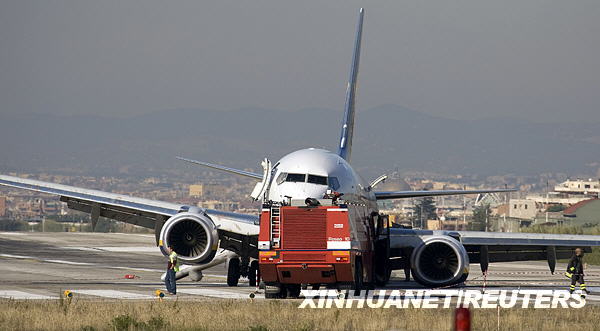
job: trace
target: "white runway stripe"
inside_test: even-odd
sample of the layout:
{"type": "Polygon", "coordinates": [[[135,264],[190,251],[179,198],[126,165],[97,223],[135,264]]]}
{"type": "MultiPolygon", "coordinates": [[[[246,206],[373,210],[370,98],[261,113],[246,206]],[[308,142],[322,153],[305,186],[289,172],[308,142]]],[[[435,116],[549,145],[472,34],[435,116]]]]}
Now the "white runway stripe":
{"type": "Polygon", "coordinates": [[[103,251],[108,252],[136,253],[156,253],[161,254],[159,247],[149,246],[98,246],[94,247],[84,246],[66,246],[65,249],[73,250],[90,251],[99,252],[103,251]]]}
{"type": "Polygon", "coordinates": [[[177,289],[178,294],[179,293],[204,296],[217,298],[238,299],[248,299],[250,294],[246,293],[239,293],[220,290],[201,288],[196,288],[192,289],[186,288],[177,289]]]}
{"type": "Polygon", "coordinates": [[[80,294],[94,296],[109,298],[120,299],[151,299],[155,296],[148,294],[143,294],[128,292],[112,290],[73,290],[72,292],[76,294],[80,294]]]}
{"type": "Polygon", "coordinates": [[[46,259],[45,262],[54,263],[66,264],[73,265],[94,265],[93,263],[81,262],[77,262],[69,261],[54,259],[46,259]]]}
{"type": "Polygon", "coordinates": [[[35,294],[21,291],[13,290],[0,290],[0,298],[17,299],[17,300],[30,299],[41,300],[56,299],[57,297],[35,294]]]}

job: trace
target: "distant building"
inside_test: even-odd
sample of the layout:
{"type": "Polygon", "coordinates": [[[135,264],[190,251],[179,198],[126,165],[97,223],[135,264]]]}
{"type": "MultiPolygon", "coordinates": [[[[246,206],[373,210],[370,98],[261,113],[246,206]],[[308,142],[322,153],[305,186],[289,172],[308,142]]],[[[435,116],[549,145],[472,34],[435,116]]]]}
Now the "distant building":
{"type": "Polygon", "coordinates": [[[189,196],[192,197],[202,197],[204,193],[204,184],[194,184],[189,186],[189,196]]]}
{"type": "Polygon", "coordinates": [[[462,220],[449,220],[427,220],[427,229],[430,230],[466,230],[466,224],[463,223],[462,220]],[[458,223],[458,229],[456,229],[457,225],[458,223]]]}
{"type": "Polygon", "coordinates": [[[189,186],[189,196],[199,198],[205,198],[209,197],[214,198],[223,196],[225,189],[222,185],[214,184],[194,184],[189,186]]]}
{"type": "Polygon", "coordinates": [[[512,218],[527,219],[534,219],[537,213],[537,210],[535,201],[526,199],[510,199],[508,206],[508,216],[512,218]]]}
{"type": "Polygon", "coordinates": [[[580,179],[575,180],[568,180],[555,186],[554,191],[563,193],[574,194],[595,195],[597,198],[600,191],[600,179],[596,180],[590,179],[586,180],[580,179]]]}

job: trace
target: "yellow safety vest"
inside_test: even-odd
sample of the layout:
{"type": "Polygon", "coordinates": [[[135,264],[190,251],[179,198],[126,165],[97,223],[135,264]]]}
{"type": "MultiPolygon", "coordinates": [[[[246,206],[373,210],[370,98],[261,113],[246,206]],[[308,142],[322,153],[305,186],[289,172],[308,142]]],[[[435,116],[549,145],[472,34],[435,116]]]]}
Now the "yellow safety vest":
{"type": "Polygon", "coordinates": [[[177,258],[178,256],[176,252],[174,251],[169,255],[169,259],[172,265],[173,264],[174,264],[174,268],[173,268],[175,272],[178,272],[180,270],[179,267],[179,261],[177,258]]]}

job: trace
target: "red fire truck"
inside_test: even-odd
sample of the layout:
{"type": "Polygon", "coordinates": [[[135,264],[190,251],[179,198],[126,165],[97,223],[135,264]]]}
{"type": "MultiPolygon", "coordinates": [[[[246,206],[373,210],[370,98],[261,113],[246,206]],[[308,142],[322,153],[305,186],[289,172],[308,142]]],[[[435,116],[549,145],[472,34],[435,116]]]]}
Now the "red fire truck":
{"type": "Polygon", "coordinates": [[[323,285],[332,288],[362,290],[366,284],[386,282],[389,278],[390,270],[385,260],[389,255],[389,232],[382,231],[385,218],[378,215],[361,215],[361,211],[367,211],[366,206],[350,206],[336,203],[336,199],[322,199],[317,202],[286,205],[270,202],[263,205],[260,220],[260,230],[258,239],[260,275],[265,284],[265,297],[273,298],[298,297],[303,286],[309,286],[313,289],[323,285]]]}

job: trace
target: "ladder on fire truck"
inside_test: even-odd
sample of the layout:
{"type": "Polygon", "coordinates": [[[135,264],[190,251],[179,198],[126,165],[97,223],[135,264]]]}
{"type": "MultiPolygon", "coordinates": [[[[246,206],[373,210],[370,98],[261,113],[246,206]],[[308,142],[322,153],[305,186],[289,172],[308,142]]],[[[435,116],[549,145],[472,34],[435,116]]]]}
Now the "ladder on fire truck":
{"type": "Polygon", "coordinates": [[[280,204],[277,202],[272,202],[270,209],[270,215],[271,237],[271,241],[274,248],[280,248],[280,238],[281,234],[280,229],[281,231],[280,222],[280,204]]]}

